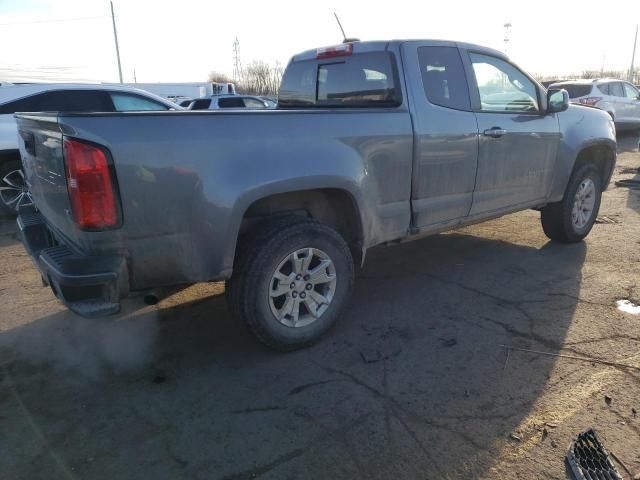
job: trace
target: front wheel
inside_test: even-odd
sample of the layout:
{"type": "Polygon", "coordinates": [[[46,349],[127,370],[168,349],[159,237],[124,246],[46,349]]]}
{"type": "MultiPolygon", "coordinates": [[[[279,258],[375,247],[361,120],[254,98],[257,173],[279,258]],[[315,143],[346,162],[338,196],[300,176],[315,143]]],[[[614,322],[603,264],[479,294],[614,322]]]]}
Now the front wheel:
{"type": "Polygon", "coordinates": [[[279,350],[292,350],[309,345],[317,340],[335,323],[352,289],[354,273],[354,263],[348,246],[340,235],[329,227],[313,220],[292,216],[275,220],[251,233],[248,239],[242,242],[237,253],[233,276],[227,284],[227,295],[232,313],[243,321],[257,338],[269,347],[279,350]]]}
{"type": "Polygon", "coordinates": [[[591,164],[586,164],[574,171],[567,186],[563,199],[559,202],[553,203],[544,207],[541,212],[541,220],[544,232],[552,240],[565,243],[573,243],[578,242],[585,238],[591,230],[598,214],[601,202],[602,182],[600,175],[596,167],[591,164]]]}

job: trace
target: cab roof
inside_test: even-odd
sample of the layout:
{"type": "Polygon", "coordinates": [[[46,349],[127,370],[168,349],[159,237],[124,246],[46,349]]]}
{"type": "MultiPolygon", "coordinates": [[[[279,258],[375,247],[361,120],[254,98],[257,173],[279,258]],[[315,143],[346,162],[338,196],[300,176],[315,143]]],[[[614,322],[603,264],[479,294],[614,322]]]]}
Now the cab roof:
{"type": "MultiPolygon", "coordinates": [[[[434,46],[445,46],[461,48],[487,54],[508,60],[508,57],[502,52],[491,48],[469,43],[435,39],[395,39],[393,40],[381,40],[345,42],[353,45],[353,53],[361,53],[386,50],[395,45],[396,46],[404,44],[416,43],[434,46]]],[[[292,57],[292,61],[296,61],[316,59],[318,49],[316,48],[298,53],[292,57]]],[[[336,45],[326,46],[320,48],[332,47],[336,47],[343,44],[334,44],[336,45]]]]}

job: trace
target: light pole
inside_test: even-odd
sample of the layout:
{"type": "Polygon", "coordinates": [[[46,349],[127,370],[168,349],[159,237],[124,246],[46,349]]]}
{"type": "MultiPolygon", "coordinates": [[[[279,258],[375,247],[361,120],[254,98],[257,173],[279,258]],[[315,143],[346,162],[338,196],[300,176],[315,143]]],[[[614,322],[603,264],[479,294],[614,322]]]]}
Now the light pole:
{"type": "Polygon", "coordinates": [[[633,50],[630,68],[629,73],[629,79],[628,77],[629,82],[633,83],[634,81],[634,66],[636,51],[638,32],[638,26],[637,24],[635,34],[633,50]]]}
{"type": "Polygon", "coordinates": [[[111,12],[113,28],[115,45],[118,67],[119,79],[120,83],[123,83],[123,78],[122,74],[120,56],[118,40],[115,19],[113,3],[114,2],[110,1],[111,12]]]}

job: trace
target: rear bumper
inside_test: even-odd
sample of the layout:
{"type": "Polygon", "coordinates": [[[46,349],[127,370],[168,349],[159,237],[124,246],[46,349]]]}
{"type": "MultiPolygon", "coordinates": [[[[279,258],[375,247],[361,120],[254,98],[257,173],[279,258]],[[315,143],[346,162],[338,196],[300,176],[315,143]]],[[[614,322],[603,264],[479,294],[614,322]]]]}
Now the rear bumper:
{"type": "Polygon", "coordinates": [[[44,284],[50,286],[57,298],[76,314],[84,316],[101,316],[117,313],[120,309],[120,298],[126,291],[128,277],[124,257],[116,255],[100,256],[89,256],[76,253],[66,245],[56,243],[41,214],[34,212],[19,212],[18,223],[25,248],[41,274],[44,284]]]}

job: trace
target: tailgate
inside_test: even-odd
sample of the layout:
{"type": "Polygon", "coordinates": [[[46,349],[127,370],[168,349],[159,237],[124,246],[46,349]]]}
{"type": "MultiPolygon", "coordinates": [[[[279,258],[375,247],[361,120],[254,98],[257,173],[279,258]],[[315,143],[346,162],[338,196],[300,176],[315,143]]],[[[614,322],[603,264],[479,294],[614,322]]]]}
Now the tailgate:
{"type": "Polygon", "coordinates": [[[25,180],[31,192],[36,206],[45,218],[49,226],[57,233],[62,235],[73,243],[77,245],[76,230],[71,213],[69,196],[67,191],[65,170],[63,154],[63,135],[56,114],[18,114],[16,116],[19,135],[19,147],[25,174],[25,180]]]}

